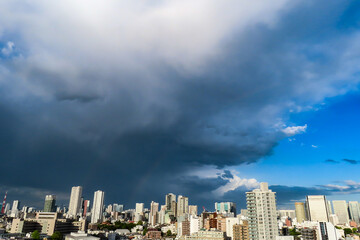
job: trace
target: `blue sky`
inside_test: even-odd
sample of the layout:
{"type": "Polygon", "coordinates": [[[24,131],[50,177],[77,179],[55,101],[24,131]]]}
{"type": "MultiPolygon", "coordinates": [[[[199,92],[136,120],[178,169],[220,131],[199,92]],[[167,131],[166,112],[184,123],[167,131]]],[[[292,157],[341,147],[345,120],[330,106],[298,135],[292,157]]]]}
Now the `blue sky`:
{"type": "Polygon", "coordinates": [[[5,0],[0,2],[0,122],[0,160],[3,168],[0,183],[0,195],[9,190],[9,200],[20,199],[27,205],[42,206],[44,194],[57,194],[59,203],[67,205],[71,186],[84,185],[84,198],[91,199],[94,191],[101,189],[106,192],[105,202],[121,202],[131,207],[136,202],[162,201],[167,192],[188,195],[192,203],[212,207],[214,201],[234,201],[243,206],[244,192],[257,187],[260,181],[267,181],[278,193],[279,205],[288,207],[290,202],[303,199],[306,194],[325,194],[332,198],[357,198],[360,187],[357,171],[360,158],[358,145],[360,110],[359,76],[360,68],[360,4],[356,1],[326,1],[290,0],[262,1],[217,0],[131,1],[77,1],[65,0],[57,3],[5,0]],[[17,176],[32,176],[25,182],[17,176]]]}

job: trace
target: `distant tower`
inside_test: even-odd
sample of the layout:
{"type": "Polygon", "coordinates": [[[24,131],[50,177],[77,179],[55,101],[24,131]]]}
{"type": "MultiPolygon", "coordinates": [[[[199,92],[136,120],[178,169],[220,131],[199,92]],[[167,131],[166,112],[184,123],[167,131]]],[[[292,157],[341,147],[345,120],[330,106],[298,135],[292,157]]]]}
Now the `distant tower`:
{"type": "Polygon", "coordinates": [[[329,222],[329,214],[330,216],[329,210],[329,206],[325,196],[323,195],[310,195],[306,197],[306,208],[307,212],[308,220],[312,221],[325,222],[329,222]]]}
{"type": "Polygon", "coordinates": [[[248,216],[249,220],[249,230],[250,240],[256,240],[260,239],[275,240],[278,233],[277,217],[276,206],[275,193],[268,189],[268,183],[260,183],[260,189],[255,189],[252,191],[246,193],[247,203],[248,216]]]}
{"type": "Polygon", "coordinates": [[[177,217],[183,216],[188,213],[188,197],[183,196],[179,195],[178,197],[177,208],[177,217]]]}
{"type": "Polygon", "coordinates": [[[348,208],[347,204],[345,200],[339,200],[335,201],[332,201],[334,210],[334,214],[335,214],[338,216],[339,224],[343,224],[344,225],[349,223],[349,215],[348,208]]]}
{"type": "Polygon", "coordinates": [[[16,217],[18,213],[20,205],[20,201],[18,200],[14,200],[13,203],[11,211],[11,215],[12,217],[16,217]]]}
{"type": "Polygon", "coordinates": [[[81,203],[82,187],[80,186],[74,186],[72,188],[69,205],[68,215],[74,218],[80,213],[81,203]]]}
{"type": "Polygon", "coordinates": [[[44,208],[44,212],[56,212],[56,206],[55,208],[56,200],[56,196],[54,195],[46,195],[45,199],[44,208]]]}
{"type": "Polygon", "coordinates": [[[2,205],[1,213],[4,214],[5,210],[6,203],[7,193],[6,191],[2,205]]]}
{"type": "Polygon", "coordinates": [[[166,195],[165,200],[166,210],[174,210],[170,207],[172,206],[172,202],[176,202],[176,195],[172,193],[170,193],[166,195]]]}
{"type": "Polygon", "coordinates": [[[159,209],[159,203],[157,203],[153,201],[152,201],[150,205],[150,209],[149,222],[151,226],[155,226],[157,222],[157,217],[159,209]]]}
{"type": "Polygon", "coordinates": [[[93,204],[91,218],[91,223],[97,223],[102,220],[103,213],[104,197],[104,192],[99,190],[94,193],[94,195],[93,204]]]}
{"type": "Polygon", "coordinates": [[[305,206],[303,202],[295,202],[295,211],[298,224],[299,223],[301,223],[305,221],[306,219],[305,210],[305,206]]]}
{"type": "Polygon", "coordinates": [[[349,201],[349,209],[351,220],[355,221],[358,225],[360,222],[360,212],[359,203],[356,201],[349,201]]]}

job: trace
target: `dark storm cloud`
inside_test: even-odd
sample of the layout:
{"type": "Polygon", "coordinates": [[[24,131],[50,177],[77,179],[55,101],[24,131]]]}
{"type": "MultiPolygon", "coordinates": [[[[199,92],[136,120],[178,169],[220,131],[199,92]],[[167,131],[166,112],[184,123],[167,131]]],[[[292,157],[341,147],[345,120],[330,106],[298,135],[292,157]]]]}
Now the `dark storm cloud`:
{"type": "MultiPolygon", "coordinates": [[[[148,203],[153,200],[163,203],[163,195],[169,192],[189,195],[191,202],[208,204],[216,199],[206,194],[228,183],[233,176],[228,170],[213,180],[187,176],[188,171],[195,167],[214,166],[218,168],[256,162],[259,158],[271,154],[278,141],[288,135],[282,131],[287,125],[288,111],[298,111],[307,106],[344,92],[356,83],[351,77],[353,68],[342,64],[355,58],[344,59],[344,52],[351,50],[353,38],[332,30],[341,12],[346,3],[324,2],[306,4],[278,2],[256,7],[246,0],[247,13],[239,14],[244,2],[234,1],[220,9],[217,2],[200,1],[202,11],[191,15],[193,21],[188,22],[188,15],[182,16],[177,10],[172,17],[165,14],[168,8],[198,9],[190,7],[193,1],[181,1],[149,7],[140,11],[135,3],[128,2],[128,7],[118,6],[116,2],[92,6],[100,16],[87,15],[87,9],[70,1],[59,7],[46,4],[9,15],[7,9],[18,1],[3,1],[0,8],[0,40],[7,41],[9,37],[18,36],[14,40],[20,55],[6,61],[1,60],[0,77],[4,106],[0,110],[0,157],[3,170],[1,184],[9,187],[37,188],[66,195],[72,185],[83,185],[85,198],[90,198],[93,191],[101,189],[106,191],[106,202],[118,201],[132,206],[135,201],[148,203]],[[73,13],[71,19],[60,22],[50,14],[55,10],[60,14],[82,11],[83,17],[73,13]],[[50,28],[44,22],[59,23],[57,30],[50,28]],[[29,21],[24,22],[13,16],[25,15],[29,21]],[[130,11],[122,14],[113,10],[130,11]],[[91,19],[100,19],[95,25],[91,19]],[[37,7],[45,10],[38,14],[37,7]],[[12,34],[4,35],[4,29],[12,34]],[[324,14],[324,18],[319,17],[319,12],[324,14]]],[[[238,188],[219,199],[243,198],[238,188]]],[[[281,197],[288,200],[282,192],[297,195],[291,188],[277,186],[281,197]]]]}
{"type": "Polygon", "coordinates": [[[328,159],[323,162],[328,163],[334,164],[335,162],[335,164],[340,162],[332,159],[328,159]]]}
{"type": "Polygon", "coordinates": [[[356,165],[354,164],[359,164],[360,162],[360,161],[351,159],[342,159],[342,161],[348,163],[353,164],[356,165]]]}

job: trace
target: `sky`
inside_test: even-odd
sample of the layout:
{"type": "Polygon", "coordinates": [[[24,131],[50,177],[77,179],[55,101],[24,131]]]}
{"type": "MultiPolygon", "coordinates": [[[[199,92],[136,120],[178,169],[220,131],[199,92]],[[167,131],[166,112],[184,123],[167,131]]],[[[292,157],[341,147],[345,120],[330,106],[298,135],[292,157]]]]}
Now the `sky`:
{"type": "Polygon", "coordinates": [[[213,209],[215,201],[235,201],[240,209],[246,207],[245,192],[258,187],[260,182],[268,182],[271,189],[277,193],[277,207],[294,209],[294,201],[303,201],[306,195],[323,194],[329,199],[360,200],[360,178],[357,173],[360,165],[360,152],[358,146],[360,111],[359,75],[360,71],[360,5],[359,1],[261,0],[252,1],[234,0],[225,1],[215,0],[98,1],[93,0],[33,1],[3,0],[0,4],[0,160],[1,166],[0,197],[8,190],[8,201],[19,199],[24,205],[42,208],[46,194],[56,194],[58,205],[68,205],[71,186],[82,185],[84,198],[92,200],[94,190],[105,190],[105,204],[122,203],[127,208],[134,208],[136,202],[144,202],[147,207],[152,200],[164,204],[165,194],[171,192],[189,197],[189,203],[213,209]]]}

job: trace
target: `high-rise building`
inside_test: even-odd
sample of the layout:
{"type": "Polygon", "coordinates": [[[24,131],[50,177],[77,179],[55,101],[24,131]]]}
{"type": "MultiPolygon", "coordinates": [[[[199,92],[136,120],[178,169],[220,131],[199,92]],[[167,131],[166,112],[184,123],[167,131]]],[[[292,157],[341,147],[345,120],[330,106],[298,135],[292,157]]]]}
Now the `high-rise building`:
{"type": "Polygon", "coordinates": [[[81,207],[81,203],[82,187],[80,186],[76,186],[72,187],[70,199],[69,206],[68,215],[71,217],[75,218],[80,212],[81,207]]]}
{"type": "Polygon", "coordinates": [[[306,197],[306,207],[308,220],[312,221],[325,222],[329,222],[329,208],[327,200],[326,202],[326,197],[323,195],[310,195],[306,197]]]}
{"type": "Polygon", "coordinates": [[[188,213],[188,198],[184,196],[180,195],[178,196],[177,209],[177,217],[182,216],[183,216],[188,213]]]}
{"type": "Polygon", "coordinates": [[[236,203],[232,202],[216,202],[215,205],[215,211],[218,213],[233,213],[235,217],[236,215],[236,203]]]}
{"type": "Polygon", "coordinates": [[[295,202],[295,212],[298,224],[299,223],[301,223],[305,221],[306,220],[305,207],[304,203],[302,202],[295,202]]]}
{"type": "Polygon", "coordinates": [[[248,214],[249,226],[249,236],[251,240],[271,240],[275,239],[278,234],[277,215],[276,208],[276,204],[275,193],[268,189],[268,184],[263,182],[264,183],[260,183],[260,188],[246,193],[248,214]]]}
{"type": "Polygon", "coordinates": [[[360,224],[360,212],[359,203],[356,201],[349,201],[349,210],[350,216],[352,221],[354,221],[358,224],[360,224]]]}
{"type": "Polygon", "coordinates": [[[169,210],[174,211],[174,209],[172,209],[172,202],[176,202],[176,195],[172,193],[168,193],[165,197],[165,204],[167,209],[165,210],[169,210]]]}
{"type": "Polygon", "coordinates": [[[189,205],[189,209],[188,213],[191,215],[196,216],[198,215],[198,206],[196,205],[189,205]]]}
{"type": "Polygon", "coordinates": [[[140,214],[144,212],[144,203],[136,203],[136,207],[135,212],[140,214]]]}
{"type": "Polygon", "coordinates": [[[91,223],[97,223],[101,221],[102,219],[103,214],[104,198],[104,192],[99,190],[94,193],[94,195],[93,204],[91,216],[91,223]]]}
{"type": "Polygon", "coordinates": [[[151,226],[155,226],[157,223],[158,222],[157,219],[159,208],[159,203],[155,203],[157,202],[152,201],[150,205],[149,223],[151,226]]]}
{"type": "Polygon", "coordinates": [[[349,223],[349,219],[348,208],[347,204],[345,200],[336,200],[331,202],[333,203],[334,215],[335,213],[338,217],[339,224],[343,224],[344,225],[349,223]]]}
{"type": "Polygon", "coordinates": [[[20,201],[18,200],[14,200],[13,203],[11,211],[11,217],[17,217],[17,216],[19,209],[20,205],[20,201]]]}
{"type": "Polygon", "coordinates": [[[56,205],[55,207],[56,201],[56,196],[54,195],[46,195],[45,200],[44,206],[44,210],[42,211],[47,212],[56,212],[56,205]]]}

